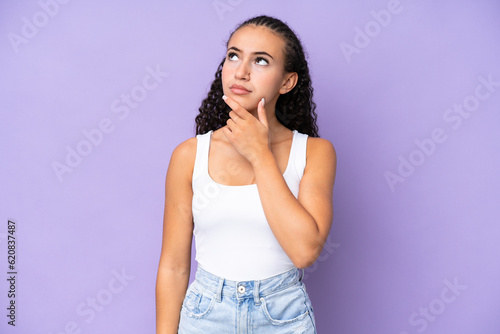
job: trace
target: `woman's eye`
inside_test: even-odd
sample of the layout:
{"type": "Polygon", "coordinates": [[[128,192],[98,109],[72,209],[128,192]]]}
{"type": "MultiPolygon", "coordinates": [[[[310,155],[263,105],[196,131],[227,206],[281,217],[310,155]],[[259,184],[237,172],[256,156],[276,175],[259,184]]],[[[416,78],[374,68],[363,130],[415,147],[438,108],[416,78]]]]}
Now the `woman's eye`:
{"type": "Polygon", "coordinates": [[[268,65],[268,61],[264,58],[259,57],[259,58],[256,59],[256,63],[259,65],[268,65]]]}
{"type": "Polygon", "coordinates": [[[227,57],[228,59],[232,61],[234,60],[238,60],[238,56],[234,53],[229,53],[227,57]]]}

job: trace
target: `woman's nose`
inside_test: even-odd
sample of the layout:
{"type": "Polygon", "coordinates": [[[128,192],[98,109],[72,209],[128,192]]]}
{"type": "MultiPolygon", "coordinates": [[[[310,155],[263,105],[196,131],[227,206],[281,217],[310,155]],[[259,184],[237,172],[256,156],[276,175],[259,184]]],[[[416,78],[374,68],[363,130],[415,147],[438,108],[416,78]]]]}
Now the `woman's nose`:
{"type": "Polygon", "coordinates": [[[235,78],[241,80],[248,80],[250,76],[250,73],[248,65],[246,62],[242,61],[236,69],[236,70],[234,74],[235,78]]]}

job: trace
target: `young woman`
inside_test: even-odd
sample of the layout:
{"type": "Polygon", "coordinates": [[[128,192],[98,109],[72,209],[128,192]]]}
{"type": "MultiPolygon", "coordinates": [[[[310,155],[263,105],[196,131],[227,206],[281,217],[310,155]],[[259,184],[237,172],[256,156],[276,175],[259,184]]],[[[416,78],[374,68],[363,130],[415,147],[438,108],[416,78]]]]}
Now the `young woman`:
{"type": "Polygon", "coordinates": [[[207,98],[203,101],[196,119],[197,135],[177,146],[173,152],[167,172],[163,241],[156,286],[157,333],[316,333],[314,313],[302,279],[303,269],[313,264],[322,251],[331,227],[333,212],[332,199],[336,165],[335,149],[329,141],[318,137],[309,70],[300,41],[290,28],[280,20],[264,15],[244,21],[231,35],[227,44],[227,54],[219,66],[207,98]],[[189,285],[192,237],[194,232],[198,266],[194,282],[189,285]]]}

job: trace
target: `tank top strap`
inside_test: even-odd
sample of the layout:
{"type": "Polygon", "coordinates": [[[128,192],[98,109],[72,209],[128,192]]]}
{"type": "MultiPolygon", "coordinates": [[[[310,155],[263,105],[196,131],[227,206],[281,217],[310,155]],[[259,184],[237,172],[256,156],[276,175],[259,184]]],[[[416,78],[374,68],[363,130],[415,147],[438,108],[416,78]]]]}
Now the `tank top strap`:
{"type": "MultiPolygon", "coordinates": [[[[306,157],[307,141],[308,135],[300,133],[295,129],[293,132],[294,139],[293,140],[289,159],[292,164],[293,172],[298,176],[299,180],[302,178],[306,163],[306,157]]],[[[193,172],[193,180],[194,180],[208,172],[208,159],[211,135],[213,131],[212,130],[204,134],[197,135],[197,142],[196,157],[193,172]]]]}
{"type": "Polygon", "coordinates": [[[307,142],[308,135],[301,133],[294,129],[294,139],[292,147],[292,152],[291,152],[294,164],[294,168],[299,180],[302,178],[306,164],[306,160],[307,142]]]}
{"type": "Polygon", "coordinates": [[[210,142],[211,135],[214,130],[210,130],[210,131],[204,134],[200,134],[196,136],[197,138],[197,145],[195,163],[193,169],[193,181],[200,177],[204,172],[208,171],[208,154],[210,142]]]}

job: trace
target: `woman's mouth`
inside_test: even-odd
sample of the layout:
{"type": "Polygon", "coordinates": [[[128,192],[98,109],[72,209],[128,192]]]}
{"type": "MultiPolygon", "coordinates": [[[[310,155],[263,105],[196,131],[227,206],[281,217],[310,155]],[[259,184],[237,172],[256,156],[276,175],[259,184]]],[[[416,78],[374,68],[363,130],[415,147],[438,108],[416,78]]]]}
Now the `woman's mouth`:
{"type": "Polygon", "coordinates": [[[252,92],[243,86],[236,84],[234,84],[230,86],[230,88],[231,92],[237,95],[243,95],[251,93],[252,92]]]}

